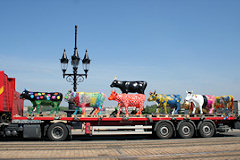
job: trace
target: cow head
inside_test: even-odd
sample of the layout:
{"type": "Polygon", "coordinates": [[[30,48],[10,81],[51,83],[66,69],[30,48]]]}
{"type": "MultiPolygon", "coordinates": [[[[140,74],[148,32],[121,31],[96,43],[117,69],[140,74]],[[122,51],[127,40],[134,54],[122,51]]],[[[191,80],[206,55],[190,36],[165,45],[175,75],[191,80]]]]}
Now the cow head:
{"type": "Polygon", "coordinates": [[[69,90],[64,97],[64,100],[68,102],[73,102],[74,98],[74,92],[71,90],[69,90]]]}
{"type": "Polygon", "coordinates": [[[114,80],[110,86],[111,87],[118,87],[119,85],[119,81],[118,80],[114,80]]]}
{"type": "Polygon", "coordinates": [[[148,99],[146,100],[151,101],[155,101],[157,97],[156,91],[152,92],[149,92],[150,95],[148,99]]]}
{"type": "Polygon", "coordinates": [[[189,101],[193,98],[194,94],[193,96],[193,91],[186,91],[187,95],[185,99],[185,101],[189,101]]]}
{"type": "Polygon", "coordinates": [[[185,100],[181,106],[181,108],[187,109],[185,110],[191,109],[191,102],[185,100]]]}
{"type": "Polygon", "coordinates": [[[29,92],[27,89],[23,89],[25,90],[20,94],[19,98],[22,99],[26,99],[30,97],[29,92]]]}
{"type": "Polygon", "coordinates": [[[117,76],[115,76],[113,81],[111,85],[109,86],[112,87],[119,87],[124,83],[122,81],[118,81],[116,77],[117,76]]]}
{"type": "Polygon", "coordinates": [[[116,100],[117,98],[118,92],[117,94],[115,89],[114,91],[110,91],[112,92],[110,96],[107,98],[110,100],[116,100]]]}

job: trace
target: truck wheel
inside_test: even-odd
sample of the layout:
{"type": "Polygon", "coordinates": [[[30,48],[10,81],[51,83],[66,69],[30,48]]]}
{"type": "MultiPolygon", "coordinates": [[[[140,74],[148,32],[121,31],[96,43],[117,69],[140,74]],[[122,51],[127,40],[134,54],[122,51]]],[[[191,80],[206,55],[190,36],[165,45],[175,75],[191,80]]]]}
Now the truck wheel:
{"type": "Polygon", "coordinates": [[[204,122],[200,125],[199,130],[200,136],[204,138],[212,137],[215,133],[216,130],[214,126],[211,122],[204,122]]]}
{"type": "Polygon", "coordinates": [[[68,135],[68,131],[65,125],[66,124],[60,123],[55,123],[51,125],[50,126],[48,129],[48,130],[47,134],[49,139],[55,141],[62,141],[66,140],[66,139],[68,135]]]}
{"type": "Polygon", "coordinates": [[[178,130],[178,133],[181,138],[189,138],[193,137],[194,133],[194,128],[193,124],[192,124],[189,122],[184,122],[180,123],[178,130]]]}
{"type": "Polygon", "coordinates": [[[158,138],[163,139],[167,139],[172,137],[173,135],[173,128],[171,124],[166,122],[161,122],[163,123],[159,123],[156,129],[156,134],[158,138]]]}

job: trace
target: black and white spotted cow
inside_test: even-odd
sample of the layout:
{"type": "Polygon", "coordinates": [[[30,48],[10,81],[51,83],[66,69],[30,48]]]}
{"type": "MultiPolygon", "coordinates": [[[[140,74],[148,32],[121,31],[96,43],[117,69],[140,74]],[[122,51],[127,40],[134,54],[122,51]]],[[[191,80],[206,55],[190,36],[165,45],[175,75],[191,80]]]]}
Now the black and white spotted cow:
{"type": "Polygon", "coordinates": [[[140,94],[144,94],[144,92],[147,86],[147,82],[145,81],[120,81],[116,79],[114,79],[114,80],[110,86],[111,87],[115,87],[119,88],[122,92],[123,93],[130,93],[128,92],[134,93],[136,92],[140,94]]]}

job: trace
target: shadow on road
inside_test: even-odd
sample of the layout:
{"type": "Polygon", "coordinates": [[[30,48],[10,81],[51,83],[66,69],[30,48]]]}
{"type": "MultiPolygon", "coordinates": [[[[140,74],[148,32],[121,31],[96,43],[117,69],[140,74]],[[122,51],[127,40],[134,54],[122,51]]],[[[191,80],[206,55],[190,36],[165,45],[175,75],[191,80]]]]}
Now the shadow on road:
{"type": "MultiPolygon", "coordinates": [[[[110,135],[104,136],[88,136],[82,135],[80,136],[73,136],[72,139],[74,141],[106,141],[123,140],[153,140],[158,139],[158,138],[152,135],[118,135],[108,136],[110,135]]],[[[1,136],[0,141],[36,141],[40,142],[41,141],[49,141],[48,138],[38,139],[24,139],[16,137],[2,137],[1,136]]],[[[218,133],[213,137],[240,137],[240,132],[230,132],[232,131],[225,133],[218,133]]],[[[171,139],[182,139],[177,136],[171,139]]],[[[199,136],[195,137],[193,138],[199,138],[199,136]]]]}

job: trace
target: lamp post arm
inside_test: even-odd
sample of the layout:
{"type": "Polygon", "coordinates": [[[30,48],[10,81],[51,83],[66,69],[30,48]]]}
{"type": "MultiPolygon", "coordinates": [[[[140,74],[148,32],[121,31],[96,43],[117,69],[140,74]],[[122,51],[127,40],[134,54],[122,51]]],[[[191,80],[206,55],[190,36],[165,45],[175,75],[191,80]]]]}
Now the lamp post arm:
{"type": "MultiPolygon", "coordinates": [[[[88,76],[85,74],[75,74],[77,76],[83,76],[81,77],[86,76],[84,77],[88,76]]],[[[62,75],[67,76],[74,76],[74,74],[66,74],[65,73],[62,75]]]]}

